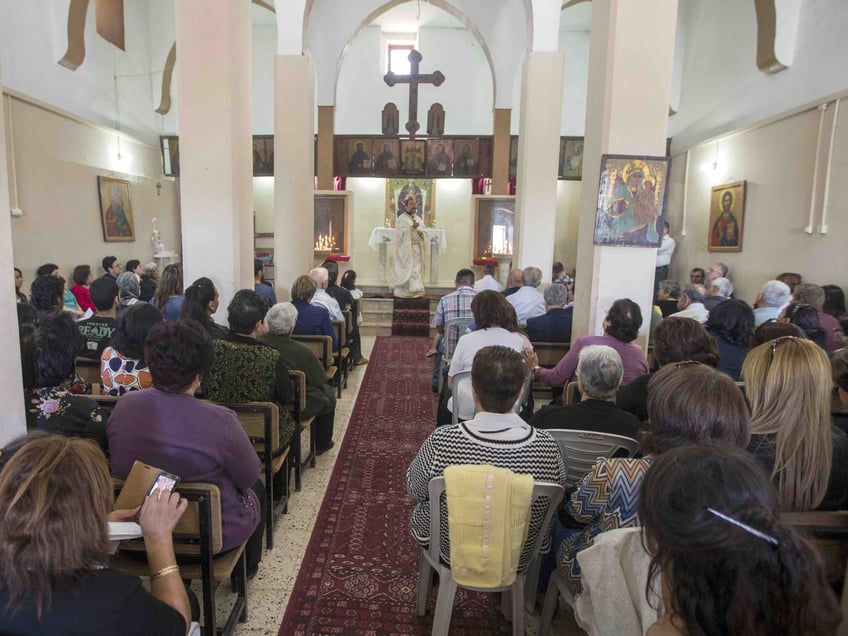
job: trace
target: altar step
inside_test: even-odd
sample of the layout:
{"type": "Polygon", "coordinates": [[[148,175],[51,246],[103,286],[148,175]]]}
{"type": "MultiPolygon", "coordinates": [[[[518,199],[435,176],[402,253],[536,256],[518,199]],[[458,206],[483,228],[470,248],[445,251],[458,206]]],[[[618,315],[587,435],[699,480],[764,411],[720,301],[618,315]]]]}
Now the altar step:
{"type": "MultiPolygon", "coordinates": [[[[360,304],[363,320],[359,330],[362,335],[375,336],[392,336],[393,311],[394,307],[393,299],[384,287],[375,287],[363,286],[359,288],[366,294],[361,300],[360,304]]],[[[431,324],[436,307],[441,296],[451,292],[452,288],[428,288],[426,297],[429,302],[429,323],[431,324]]],[[[429,333],[431,338],[435,333],[435,329],[430,326],[429,333]]]]}

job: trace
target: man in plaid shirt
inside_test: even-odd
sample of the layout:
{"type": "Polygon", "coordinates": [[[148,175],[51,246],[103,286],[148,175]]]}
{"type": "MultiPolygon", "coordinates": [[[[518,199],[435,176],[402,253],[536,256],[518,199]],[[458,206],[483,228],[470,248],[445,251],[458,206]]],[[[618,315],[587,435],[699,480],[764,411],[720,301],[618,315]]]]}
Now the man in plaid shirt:
{"type": "Polygon", "coordinates": [[[469,269],[462,269],[457,272],[455,283],[456,290],[441,298],[435,312],[433,324],[437,331],[433,345],[427,356],[435,356],[431,387],[435,393],[438,389],[438,373],[440,372],[443,352],[451,355],[461,334],[458,330],[452,329],[445,335],[445,326],[449,320],[464,319],[473,320],[473,315],[471,309],[471,302],[475,295],[474,286],[474,273],[469,269]]]}

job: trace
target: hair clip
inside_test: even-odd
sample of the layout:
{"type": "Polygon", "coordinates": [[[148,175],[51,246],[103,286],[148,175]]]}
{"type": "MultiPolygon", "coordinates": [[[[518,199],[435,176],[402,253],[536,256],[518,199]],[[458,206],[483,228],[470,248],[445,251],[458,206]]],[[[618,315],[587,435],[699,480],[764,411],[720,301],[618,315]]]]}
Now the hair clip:
{"type": "Polygon", "coordinates": [[[779,547],[779,541],[775,538],[748,525],[716,510],[708,506],[707,510],[715,516],[733,525],[758,538],[768,542],[775,548],[779,547]]]}

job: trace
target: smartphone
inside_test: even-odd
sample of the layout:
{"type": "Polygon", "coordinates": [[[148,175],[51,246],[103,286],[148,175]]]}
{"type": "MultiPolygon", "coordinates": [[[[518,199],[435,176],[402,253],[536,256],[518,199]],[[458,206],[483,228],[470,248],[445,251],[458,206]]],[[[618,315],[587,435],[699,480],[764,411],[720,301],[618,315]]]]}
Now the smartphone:
{"type": "Polygon", "coordinates": [[[166,491],[170,493],[176,486],[178,483],[180,478],[177,476],[161,470],[147,494],[148,497],[157,489],[161,492],[166,491]]]}

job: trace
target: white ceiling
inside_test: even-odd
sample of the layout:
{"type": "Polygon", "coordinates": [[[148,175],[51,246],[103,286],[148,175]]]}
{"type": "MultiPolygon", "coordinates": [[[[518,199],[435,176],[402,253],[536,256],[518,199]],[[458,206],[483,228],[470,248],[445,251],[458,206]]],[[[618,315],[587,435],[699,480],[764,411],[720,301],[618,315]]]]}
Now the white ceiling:
{"type": "Polygon", "coordinates": [[[384,33],[415,33],[421,27],[438,28],[466,28],[459,20],[445,11],[425,1],[411,0],[394,7],[377,17],[371,24],[379,26],[384,33]]]}
{"type": "Polygon", "coordinates": [[[561,12],[560,25],[560,32],[575,32],[580,31],[585,32],[589,32],[591,27],[591,16],[592,6],[591,2],[581,2],[561,12]]]}

